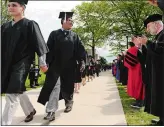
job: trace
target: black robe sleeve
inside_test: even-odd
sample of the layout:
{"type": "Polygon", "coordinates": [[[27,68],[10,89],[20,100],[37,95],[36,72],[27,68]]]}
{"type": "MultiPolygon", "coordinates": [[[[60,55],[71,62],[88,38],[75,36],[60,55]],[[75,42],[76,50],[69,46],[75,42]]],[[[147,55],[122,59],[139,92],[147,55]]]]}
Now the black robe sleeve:
{"type": "Polygon", "coordinates": [[[55,41],[54,43],[55,39],[54,41],[55,31],[54,31],[50,33],[47,43],[47,45],[49,49],[49,51],[46,56],[46,63],[49,64],[50,64],[53,58],[53,49],[54,45],[55,41]]]}
{"type": "Polygon", "coordinates": [[[78,35],[77,36],[77,41],[78,45],[77,54],[77,60],[81,61],[85,61],[86,55],[86,53],[84,52],[86,52],[82,42],[78,35]]]}
{"type": "Polygon", "coordinates": [[[80,62],[80,67],[81,65],[80,70],[81,72],[84,71],[85,67],[85,64],[86,52],[82,42],[78,35],[77,36],[77,42],[78,46],[76,47],[78,47],[76,51],[77,51],[77,54],[74,55],[76,55],[76,59],[80,62]]]}
{"type": "Polygon", "coordinates": [[[43,37],[40,29],[38,24],[34,21],[31,21],[30,24],[30,36],[31,40],[30,40],[32,44],[34,47],[35,52],[36,52],[39,57],[47,53],[49,52],[47,51],[49,51],[47,46],[43,37]]]}

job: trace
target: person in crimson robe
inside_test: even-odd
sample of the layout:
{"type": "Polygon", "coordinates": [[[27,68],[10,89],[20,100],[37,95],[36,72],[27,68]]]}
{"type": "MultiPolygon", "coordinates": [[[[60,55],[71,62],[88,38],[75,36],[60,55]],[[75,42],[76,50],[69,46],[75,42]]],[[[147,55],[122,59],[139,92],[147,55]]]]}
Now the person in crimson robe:
{"type": "Polygon", "coordinates": [[[124,65],[128,68],[128,78],[127,91],[128,95],[136,99],[136,101],[135,103],[131,105],[131,107],[140,109],[143,105],[143,103],[145,92],[145,87],[143,82],[142,65],[144,65],[144,55],[142,51],[142,46],[139,42],[139,38],[138,40],[139,35],[135,35],[132,39],[132,40],[135,45],[127,50],[127,52],[125,56],[125,61],[124,65]]]}

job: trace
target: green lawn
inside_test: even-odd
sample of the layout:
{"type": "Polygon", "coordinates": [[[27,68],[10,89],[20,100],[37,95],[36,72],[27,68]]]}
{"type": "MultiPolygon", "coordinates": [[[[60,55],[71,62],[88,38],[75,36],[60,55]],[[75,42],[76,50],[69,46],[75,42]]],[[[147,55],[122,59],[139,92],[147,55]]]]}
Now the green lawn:
{"type": "Polygon", "coordinates": [[[148,115],[145,111],[144,113],[144,108],[143,108],[139,110],[135,109],[130,106],[134,101],[135,103],[135,100],[127,95],[126,90],[125,91],[126,86],[122,86],[121,84],[117,83],[117,85],[119,92],[123,107],[124,112],[125,114],[126,120],[128,125],[151,125],[151,120],[155,118],[158,118],[153,116],[149,114],[148,115]]]}
{"type": "MultiPolygon", "coordinates": [[[[43,86],[43,84],[45,80],[45,74],[43,73],[41,73],[41,77],[39,77],[38,82],[40,86],[36,87],[38,88],[42,86],[43,86]]],[[[33,89],[35,88],[31,88],[30,85],[30,81],[27,77],[26,84],[26,89],[27,91],[33,89]]]]}

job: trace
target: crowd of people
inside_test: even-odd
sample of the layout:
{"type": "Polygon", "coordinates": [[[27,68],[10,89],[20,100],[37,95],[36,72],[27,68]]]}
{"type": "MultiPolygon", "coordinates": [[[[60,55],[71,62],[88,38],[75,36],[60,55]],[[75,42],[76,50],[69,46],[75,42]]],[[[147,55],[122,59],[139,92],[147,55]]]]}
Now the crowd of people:
{"type": "Polygon", "coordinates": [[[67,113],[71,111],[74,103],[73,99],[74,93],[79,93],[80,83],[82,82],[84,86],[86,83],[86,77],[88,77],[88,81],[91,79],[95,78],[95,74],[99,76],[101,66],[98,60],[96,62],[92,56],[87,56],[87,53],[79,37],[75,32],[71,31],[73,24],[72,17],[74,12],[60,12],[59,17],[61,20],[61,29],[55,30],[50,33],[47,43],[45,42],[40,29],[38,23],[32,20],[30,20],[24,17],[24,12],[28,2],[28,0],[9,0],[8,6],[8,10],[9,14],[13,17],[13,20],[5,23],[1,25],[2,49],[2,69],[1,94],[5,94],[6,98],[6,102],[2,117],[2,125],[11,125],[13,117],[19,104],[19,102],[26,116],[24,122],[30,122],[33,118],[36,113],[36,111],[33,105],[28,97],[26,93],[26,87],[25,83],[29,73],[30,84],[33,89],[38,83],[39,70],[46,74],[44,84],[41,90],[37,102],[45,106],[46,104],[46,111],[47,115],[43,119],[51,121],[55,120],[55,113],[58,108],[58,101],[64,99],[65,103],[65,108],[64,112],[67,113]],[[39,69],[35,67],[35,53],[38,55],[39,69]]]}
{"type": "MultiPolygon", "coordinates": [[[[55,120],[55,113],[58,108],[58,104],[59,100],[65,99],[65,108],[64,112],[67,113],[71,111],[73,106],[74,101],[73,100],[74,92],[78,92],[79,85],[81,78],[84,85],[86,82],[86,76],[88,77],[88,81],[93,79],[95,75],[99,76],[100,68],[100,64],[94,60],[92,56],[89,57],[89,62],[86,61],[87,53],[79,37],[75,32],[71,31],[73,24],[72,17],[74,12],[60,12],[59,17],[61,20],[61,29],[55,30],[50,33],[47,43],[45,42],[40,29],[38,23],[32,20],[25,18],[24,13],[28,0],[9,0],[8,6],[8,12],[14,19],[1,25],[1,44],[2,48],[1,55],[1,94],[6,94],[6,102],[2,117],[2,125],[11,125],[13,117],[20,102],[20,104],[26,116],[24,122],[30,122],[36,113],[36,111],[33,105],[30,101],[26,93],[26,89],[25,82],[30,71],[30,67],[33,61],[34,54],[37,53],[38,57],[40,70],[46,74],[45,82],[40,92],[37,102],[45,106],[47,115],[43,119],[51,121],[55,120]]],[[[128,86],[128,94],[140,102],[144,100],[145,111],[154,115],[159,116],[160,120],[159,122],[163,125],[164,115],[164,96],[163,87],[164,83],[163,52],[164,36],[163,29],[162,16],[158,14],[150,15],[145,21],[144,24],[149,33],[156,36],[154,43],[150,43],[146,44],[147,38],[139,35],[135,35],[132,40],[135,46],[131,47],[126,53],[126,55],[119,55],[112,67],[113,71],[113,75],[115,75],[118,81],[122,82],[123,84],[128,86]],[[127,76],[123,77],[124,73],[128,71],[128,81],[127,76]],[[145,63],[145,57],[147,60],[145,63]]],[[[163,3],[159,0],[156,4],[161,8],[163,3]]],[[[103,70],[106,71],[109,67],[104,65],[103,70]]]]}
{"type": "MultiPolygon", "coordinates": [[[[147,33],[151,34],[154,38],[155,39],[151,40],[144,35],[139,33],[132,36],[131,42],[129,42],[130,48],[123,53],[118,55],[117,59],[113,60],[112,67],[112,73],[118,82],[122,83],[122,85],[127,85],[127,93],[128,95],[136,100],[135,103],[131,104],[131,107],[139,109],[143,107],[144,107],[144,111],[155,116],[159,117],[159,120],[152,120],[152,122],[154,122],[158,125],[164,125],[164,70],[164,25],[162,19],[162,15],[158,14],[153,14],[144,19],[144,25],[147,33]]],[[[152,5],[157,5],[157,1],[153,3],[153,1],[149,1],[152,5]]],[[[159,1],[158,3],[159,5],[163,2],[159,1]]],[[[159,6],[162,8],[164,4],[159,6]]]]}

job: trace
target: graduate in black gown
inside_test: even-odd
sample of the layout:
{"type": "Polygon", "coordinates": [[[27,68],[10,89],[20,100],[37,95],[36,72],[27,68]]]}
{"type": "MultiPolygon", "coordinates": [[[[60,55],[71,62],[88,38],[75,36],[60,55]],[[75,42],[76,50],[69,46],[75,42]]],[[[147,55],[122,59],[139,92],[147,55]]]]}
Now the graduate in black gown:
{"type": "Polygon", "coordinates": [[[99,73],[100,73],[101,66],[99,62],[100,61],[96,61],[95,65],[95,69],[97,77],[99,77],[99,73]]]}
{"type": "Polygon", "coordinates": [[[85,60],[85,50],[83,45],[78,35],[72,31],[71,30],[71,29],[73,25],[72,16],[73,16],[73,12],[60,12],[59,18],[61,18],[61,20],[62,28],[57,30],[52,31],[49,36],[47,44],[50,51],[47,55],[46,59],[47,63],[49,66],[49,68],[46,75],[45,83],[40,93],[38,100],[38,102],[44,105],[48,102],[46,109],[47,115],[44,119],[51,121],[55,119],[55,113],[58,108],[58,100],[64,99],[66,108],[65,108],[64,112],[67,113],[71,111],[72,110],[73,102],[74,85],[75,81],[75,77],[76,61],[78,61],[81,65],[80,70],[83,71],[85,67],[84,58],[85,60]]]}
{"type": "Polygon", "coordinates": [[[127,67],[124,66],[124,56],[125,58],[123,51],[122,53],[120,67],[120,81],[122,84],[123,85],[127,85],[128,75],[128,71],[127,67]]]}
{"type": "Polygon", "coordinates": [[[6,94],[6,103],[2,118],[2,124],[5,125],[10,125],[12,122],[12,118],[14,114],[19,103],[18,98],[20,101],[20,103],[23,110],[26,116],[25,122],[28,122],[32,120],[36,112],[29,99],[25,92],[26,90],[25,82],[31,66],[33,59],[33,54],[36,52],[39,57],[41,57],[48,52],[48,49],[42,35],[38,24],[34,21],[28,19],[24,17],[24,13],[26,4],[27,4],[28,0],[10,0],[8,4],[8,10],[9,14],[13,17],[13,20],[3,24],[1,27],[1,47],[2,45],[1,56],[2,56],[1,63],[2,66],[1,71],[2,76],[1,79],[1,94],[4,93],[6,94]]]}
{"type": "Polygon", "coordinates": [[[145,106],[145,111],[149,113],[159,117],[160,118],[160,122],[159,120],[158,125],[164,125],[164,32],[162,19],[162,15],[156,14],[152,14],[154,15],[150,15],[144,22],[144,24],[148,33],[149,33],[156,36],[153,42],[148,43],[146,44],[146,42],[147,38],[145,36],[142,43],[147,45],[146,46],[147,48],[146,73],[146,78],[145,85],[146,83],[145,106]]]}

